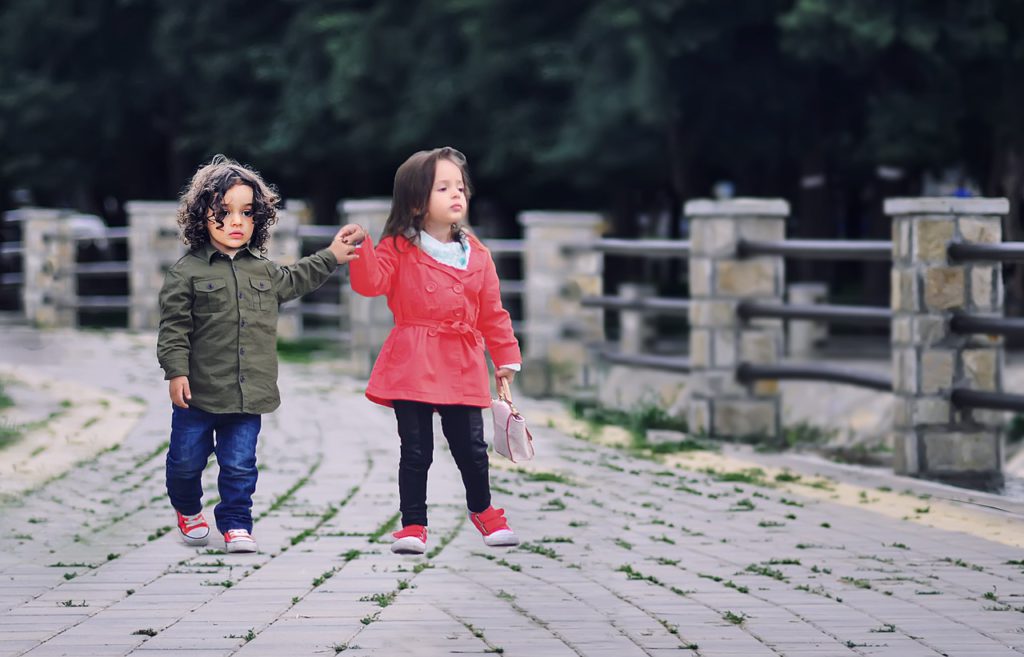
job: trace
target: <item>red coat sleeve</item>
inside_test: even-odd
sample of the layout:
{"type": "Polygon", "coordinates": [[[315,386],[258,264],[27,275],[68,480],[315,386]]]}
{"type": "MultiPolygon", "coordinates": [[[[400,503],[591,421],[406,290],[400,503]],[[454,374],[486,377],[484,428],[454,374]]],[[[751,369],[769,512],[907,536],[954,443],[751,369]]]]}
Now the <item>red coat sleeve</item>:
{"type": "Polygon", "coordinates": [[[398,260],[395,248],[394,239],[386,238],[374,248],[371,237],[367,236],[356,250],[359,257],[349,263],[350,283],[353,290],[361,295],[370,297],[390,294],[398,260]]]}
{"type": "Polygon", "coordinates": [[[483,336],[492,360],[496,366],[521,363],[522,358],[518,342],[514,334],[509,313],[502,305],[500,293],[500,284],[494,264],[489,252],[485,252],[487,258],[484,282],[481,290],[478,320],[478,328],[483,336]]]}

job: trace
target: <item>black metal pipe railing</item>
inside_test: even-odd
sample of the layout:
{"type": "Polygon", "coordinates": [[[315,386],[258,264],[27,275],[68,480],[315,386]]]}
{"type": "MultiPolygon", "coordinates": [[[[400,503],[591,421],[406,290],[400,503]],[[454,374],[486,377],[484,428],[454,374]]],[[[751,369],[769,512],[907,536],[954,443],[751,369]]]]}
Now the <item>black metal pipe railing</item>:
{"type": "Polygon", "coordinates": [[[737,313],[740,318],[746,320],[757,318],[774,318],[792,320],[807,320],[873,326],[888,326],[892,320],[892,310],[882,307],[850,306],[822,304],[785,305],[750,302],[740,302],[737,307],[737,313]]]}
{"type": "Polygon", "coordinates": [[[611,363],[642,367],[678,373],[689,373],[691,369],[690,359],[683,357],[646,354],[629,354],[603,349],[600,353],[601,358],[611,363]]]}
{"type": "Polygon", "coordinates": [[[1024,261],[1024,242],[1004,242],[995,244],[959,243],[953,243],[948,246],[948,254],[950,259],[958,261],[966,261],[975,260],[1005,262],[1016,261],[1024,261]]]}
{"type": "Polygon", "coordinates": [[[952,332],[960,335],[981,334],[987,334],[1009,336],[1024,336],[1024,318],[1011,318],[970,315],[954,315],[950,320],[950,328],[952,332]]]}
{"type": "Polygon", "coordinates": [[[892,261],[892,241],[846,240],[788,240],[768,241],[740,240],[737,245],[737,254],[742,257],[748,257],[762,255],[771,255],[797,259],[818,259],[833,260],[837,259],[883,261],[892,261]]]}
{"type": "Polygon", "coordinates": [[[563,250],[568,253],[591,252],[598,252],[606,254],[658,258],[688,258],[691,250],[691,242],[687,240],[655,239],[633,239],[603,238],[591,242],[587,242],[575,245],[567,245],[563,250]]]}
{"type": "Polygon", "coordinates": [[[485,245],[492,255],[503,256],[507,255],[510,256],[522,255],[525,250],[525,241],[520,239],[500,239],[496,238],[484,240],[485,245]]]}
{"type": "Polygon", "coordinates": [[[671,315],[687,316],[691,302],[687,299],[656,297],[650,297],[633,299],[616,296],[583,296],[580,301],[584,307],[599,307],[612,310],[633,310],[648,314],[671,315]]]}
{"type": "Polygon", "coordinates": [[[96,235],[86,234],[75,235],[72,239],[77,242],[99,241],[104,240],[115,241],[128,240],[130,232],[130,227],[114,227],[105,229],[102,234],[98,233],[96,235]]]}
{"type": "Polygon", "coordinates": [[[127,296],[78,296],[74,302],[70,303],[57,303],[58,306],[64,308],[75,308],[79,310],[123,310],[131,308],[131,298],[127,296]]]}
{"type": "Polygon", "coordinates": [[[72,268],[59,272],[60,275],[83,276],[96,276],[127,275],[131,270],[130,262],[124,261],[102,261],[98,262],[76,263],[72,268]]]}
{"type": "Polygon", "coordinates": [[[892,392],[892,381],[890,376],[818,364],[755,364],[746,363],[738,365],[737,379],[744,383],[751,383],[758,380],[803,380],[842,383],[888,392],[892,392]]]}
{"type": "Polygon", "coordinates": [[[973,408],[1017,412],[1024,412],[1024,395],[1020,395],[998,392],[967,389],[953,389],[951,393],[951,400],[954,405],[961,408],[973,408]]]}

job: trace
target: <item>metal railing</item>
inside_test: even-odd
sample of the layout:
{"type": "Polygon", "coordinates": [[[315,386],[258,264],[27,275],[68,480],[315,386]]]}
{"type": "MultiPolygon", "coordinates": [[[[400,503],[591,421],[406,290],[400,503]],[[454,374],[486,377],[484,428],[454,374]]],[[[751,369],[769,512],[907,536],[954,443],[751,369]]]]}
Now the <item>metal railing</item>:
{"type": "Polygon", "coordinates": [[[892,257],[892,241],[842,240],[790,240],[768,241],[740,240],[737,244],[737,254],[741,257],[751,257],[764,255],[781,256],[787,258],[830,260],[842,259],[876,261],[890,261],[892,257]]]}
{"type": "Polygon", "coordinates": [[[612,310],[629,310],[641,312],[645,314],[662,315],[687,316],[691,305],[690,300],[684,299],[660,297],[627,298],[619,296],[583,296],[580,300],[581,305],[585,307],[597,307],[612,310]]]}
{"type": "Polygon", "coordinates": [[[772,304],[744,301],[737,304],[737,313],[740,318],[746,320],[758,318],[773,318],[791,320],[807,320],[868,326],[889,326],[892,320],[892,311],[882,307],[853,306],[821,304],[806,305],[792,304],[772,304]]]}
{"type": "Polygon", "coordinates": [[[758,380],[797,380],[842,383],[892,393],[892,380],[891,376],[868,372],[864,372],[822,364],[763,364],[741,363],[737,369],[737,379],[743,383],[751,383],[758,380]]]}

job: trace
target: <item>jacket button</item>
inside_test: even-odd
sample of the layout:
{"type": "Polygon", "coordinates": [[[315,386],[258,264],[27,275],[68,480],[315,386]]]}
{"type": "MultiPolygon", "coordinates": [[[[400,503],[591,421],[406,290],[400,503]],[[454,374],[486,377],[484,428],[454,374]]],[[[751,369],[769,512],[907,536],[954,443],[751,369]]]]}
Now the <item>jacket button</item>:
{"type": "Polygon", "coordinates": [[[245,353],[245,349],[243,346],[239,351],[240,355],[244,355],[245,353]]]}
{"type": "Polygon", "coordinates": [[[430,327],[428,330],[428,335],[432,337],[436,336],[438,332],[438,331],[436,327],[430,327]]]}
{"type": "Polygon", "coordinates": [[[213,289],[213,285],[214,284],[210,283],[207,286],[208,291],[213,289]]]}
{"type": "Polygon", "coordinates": [[[244,297],[244,294],[241,292],[238,293],[238,298],[241,299],[245,298],[244,297]]]}
{"type": "Polygon", "coordinates": [[[437,287],[437,285],[435,282],[431,281],[426,284],[425,288],[428,292],[432,292],[436,291],[437,287]]]}
{"type": "Polygon", "coordinates": [[[245,319],[241,319],[243,320],[240,320],[240,325],[243,329],[245,327],[247,323],[245,319]]]}
{"type": "Polygon", "coordinates": [[[244,375],[240,375],[239,377],[239,381],[240,383],[244,383],[245,381],[245,377],[244,375]]]}
{"type": "Polygon", "coordinates": [[[452,289],[455,293],[459,294],[463,293],[464,289],[463,285],[461,284],[455,284],[452,289]]]}

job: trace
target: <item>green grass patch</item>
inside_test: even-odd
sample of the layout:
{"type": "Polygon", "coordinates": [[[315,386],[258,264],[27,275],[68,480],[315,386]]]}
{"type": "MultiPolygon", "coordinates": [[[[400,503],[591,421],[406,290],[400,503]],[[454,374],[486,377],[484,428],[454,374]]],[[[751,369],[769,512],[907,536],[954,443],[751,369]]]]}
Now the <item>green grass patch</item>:
{"type": "Polygon", "coordinates": [[[334,359],[343,355],[343,351],[337,341],[324,338],[285,339],[279,338],[277,342],[277,353],[281,361],[295,363],[310,363],[318,359],[334,359]]]}

